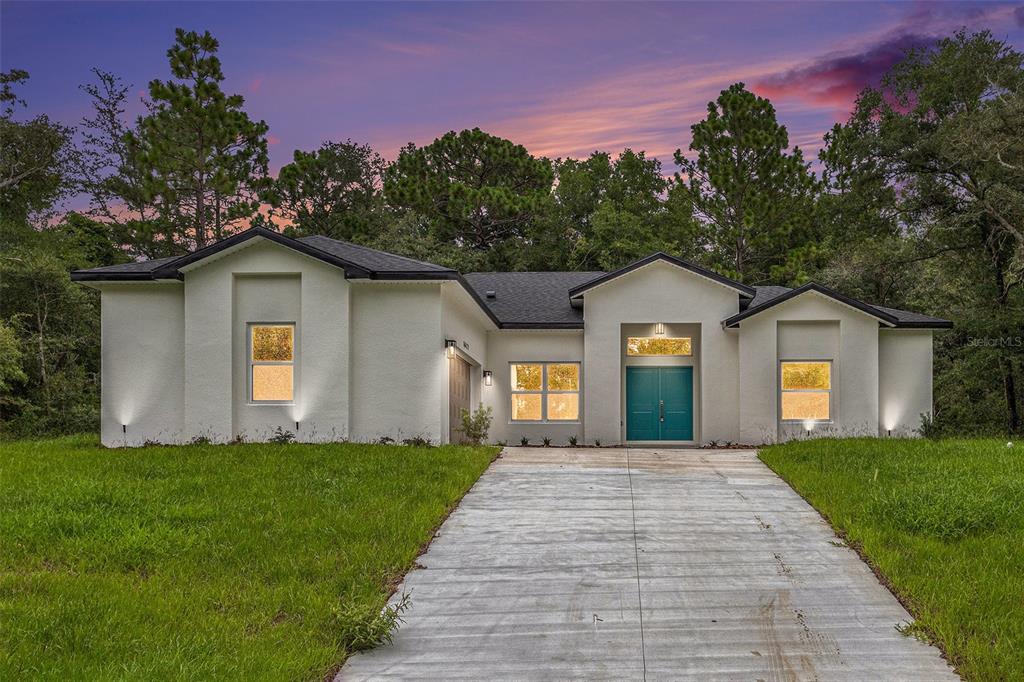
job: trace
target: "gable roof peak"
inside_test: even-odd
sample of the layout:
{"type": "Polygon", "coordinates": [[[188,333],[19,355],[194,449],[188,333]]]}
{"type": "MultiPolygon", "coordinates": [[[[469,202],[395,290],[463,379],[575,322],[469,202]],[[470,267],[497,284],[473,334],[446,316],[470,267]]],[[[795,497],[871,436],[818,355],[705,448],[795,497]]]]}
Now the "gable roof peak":
{"type": "Polygon", "coordinates": [[[752,287],[686,260],[663,252],[658,251],[616,270],[576,287],[569,292],[570,298],[576,298],[582,296],[586,291],[636,270],[656,262],[665,262],[737,291],[742,297],[753,298],[757,291],[752,287]]]}

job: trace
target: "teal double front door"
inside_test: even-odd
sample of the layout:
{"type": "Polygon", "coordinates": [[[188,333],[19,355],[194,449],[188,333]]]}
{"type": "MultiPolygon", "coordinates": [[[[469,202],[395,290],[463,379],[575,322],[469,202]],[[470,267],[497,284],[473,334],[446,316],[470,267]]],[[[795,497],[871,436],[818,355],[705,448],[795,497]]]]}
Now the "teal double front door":
{"type": "Polygon", "coordinates": [[[626,368],[626,421],[627,441],[684,441],[693,440],[693,367],[653,367],[631,366],[626,368]]]}

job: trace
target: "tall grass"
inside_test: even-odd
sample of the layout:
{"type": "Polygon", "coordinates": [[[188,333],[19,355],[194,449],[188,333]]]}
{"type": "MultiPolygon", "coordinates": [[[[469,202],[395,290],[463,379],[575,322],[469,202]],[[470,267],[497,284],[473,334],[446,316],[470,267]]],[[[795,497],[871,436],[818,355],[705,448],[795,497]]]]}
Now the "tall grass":
{"type": "Polygon", "coordinates": [[[966,678],[977,680],[1024,679],[1024,442],[1010,447],[1002,440],[823,439],[788,443],[762,449],[760,457],[812,503],[880,571],[916,619],[913,630],[938,644],[966,678]]]}
{"type": "Polygon", "coordinates": [[[321,679],[353,650],[369,645],[387,633],[390,621],[380,612],[393,585],[410,566],[438,523],[485,469],[495,454],[495,448],[419,448],[355,445],[266,445],[160,447],[106,451],[88,437],[0,444],[0,679],[321,679]]]}

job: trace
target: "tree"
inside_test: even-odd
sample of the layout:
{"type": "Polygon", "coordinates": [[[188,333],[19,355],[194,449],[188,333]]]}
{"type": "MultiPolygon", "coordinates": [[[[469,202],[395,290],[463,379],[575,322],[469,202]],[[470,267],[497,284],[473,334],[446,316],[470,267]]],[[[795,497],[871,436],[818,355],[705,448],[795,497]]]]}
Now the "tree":
{"type": "Polygon", "coordinates": [[[61,198],[67,195],[71,187],[72,130],[52,121],[43,114],[26,121],[14,120],[15,108],[26,104],[15,94],[13,86],[25,84],[30,75],[21,69],[0,73],[0,104],[3,108],[0,114],[0,215],[4,220],[21,221],[50,208],[61,198]]]}
{"type": "Polygon", "coordinates": [[[485,255],[491,267],[509,269],[516,259],[516,251],[529,241],[530,227],[549,201],[553,176],[550,161],[531,157],[525,147],[474,129],[448,133],[425,147],[417,147],[411,143],[401,150],[398,159],[386,170],[384,188],[387,201],[394,209],[414,212],[426,219],[433,239],[439,243],[453,245],[458,251],[485,255]]]}
{"type": "Polygon", "coordinates": [[[95,81],[79,87],[90,97],[93,115],[84,117],[79,126],[80,140],[77,167],[82,190],[90,197],[90,215],[114,227],[109,235],[132,255],[153,258],[179,253],[180,245],[175,242],[173,232],[160,222],[161,214],[160,207],[146,191],[148,177],[145,170],[136,163],[128,146],[129,133],[139,136],[139,129],[130,130],[125,121],[126,104],[131,87],[116,75],[94,68],[95,81]]]}
{"type": "Polygon", "coordinates": [[[703,224],[705,260],[710,267],[747,283],[799,283],[807,277],[809,267],[819,256],[817,249],[818,234],[814,213],[817,184],[798,146],[789,151],[788,130],[777,122],[774,108],[769,101],[746,90],[742,82],[725,89],[716,101],[708,103],[708,117],[692,127],[692,139],[689,150],[697,155],[692,161],[678,149],[674,157],[680,169],[671,192],[677,199],[692,206],[693,213],[703,224]]]}
{"type": "Polygon", "coordinates": [[[556,207],[554,214],[561,225],[561,242],[569,247],[566,259],[570,268],[584,270],[612,270],[657,251],[691,256],[694,226],[687,208],[662,198],[669,185],[658,160],[627,148],[615,159],[605,152],[596,152],[584,160],[559,160],[555,165],[558,180],[555,190],[556,207]]]}
{"type": "Polygon", "coordinates": [[[385,164],[382,158],[367,145],[359,145],[349,140],[344,142],[326,142],[317,150],[310,152],[295,150],[292,162],[281,169],[274,187],[272,199],[275,213],[289,221],[293,232],[299,235],[317,234],[347,240],[374,233],[379,225],[382,211],[381,182],[385,164]]]}
{"type": "MultiPolygon", "coordinates": [[[[863,91],[849,123],[834,131],[825,155],[826,167],[842,168],[844,173],[829,177],[831,200],[838,197],[849,207],[849,218],[860,208],[868,222],[882,220],[884,232],[892,230],[903,246],[863,259],[866,267],[885,268],[902,281],[891,304],[933,309],[955,321],[955,331],[939,338],[936,357],[936,426],[949,431],[999,427],[986,419],[1001,412],[1004,430],[1020,432],[1020,376],[1024,362],[1019,340],[1024,321],[1019,228],[1024,206],[1016,162],[1021,152],[1018,98],[1024,78],[1021,68],[1024,58],[986,32],[970,35],[960,32],[929,49],[913,50],[883,78],[880,88],[863,91]]],[[[869,250],[862,244],[843,249],[842,258],[846,268],[869,250]]],[[[878,239],[864,219],[851,221],[865,239],[878,239]]]]}
{"type": "Polygon", "coordinates": [[[131,165],[146,179],[143,189],[144,196],[158,208],[167,239],[180,251],[203,247],[236,231],[259,210],[262,194],[269,189],[266,122],[253,122],[242,109],[245,100],[239,95],[224,95],[220,85],[224,78],[217,53],[220,43],[208,32],[201,34],[176,28],[176,43],[167,52],[173,79],[166,81],[154,80],[149,83],[149,113],[138,121],[138,131],[127,131],[126,138],[131,165]]]}

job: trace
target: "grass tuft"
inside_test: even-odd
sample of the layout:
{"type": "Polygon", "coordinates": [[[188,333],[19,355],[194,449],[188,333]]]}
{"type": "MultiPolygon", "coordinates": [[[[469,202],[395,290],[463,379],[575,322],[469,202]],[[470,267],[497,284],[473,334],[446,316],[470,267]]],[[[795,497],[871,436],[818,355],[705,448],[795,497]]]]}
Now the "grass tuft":
{"type": "Polygon", "coordinates": [[[105,450],[93,438],[0,442],[0,679],[322,679],[351,653],[389,639],[409,599],[387,606],[388,596],[438,525],[495,456],[497,448],[268,444],[160,446],[123,450],[105,450]]]}
{"type": "Polygon", "coordinates": [[[1024,679],[1024,449],[999,440],[823,439],[787,443],[762,449],[759,457],[827,517],[836,529],[871,562],[916,619],[905,631],[939,645],[964,677],[971,680],[1024,679]]]}

